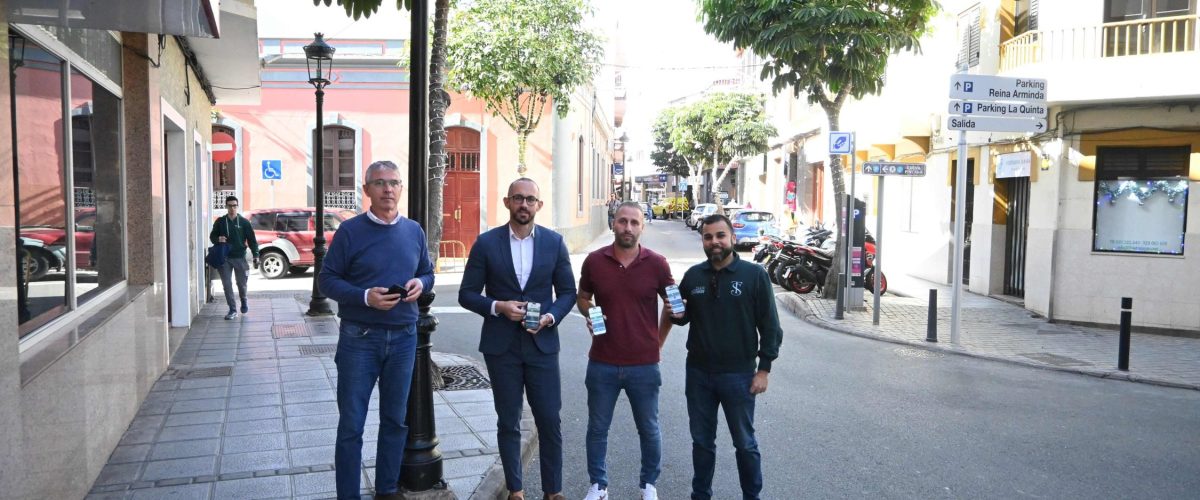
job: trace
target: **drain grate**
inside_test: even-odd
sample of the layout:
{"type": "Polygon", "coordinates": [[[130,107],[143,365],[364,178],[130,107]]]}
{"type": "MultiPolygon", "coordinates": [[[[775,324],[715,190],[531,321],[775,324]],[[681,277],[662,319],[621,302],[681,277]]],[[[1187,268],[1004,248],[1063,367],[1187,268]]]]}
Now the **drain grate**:
{"type": "Polygon", "coordinates": [[[486,389],[491,387],[490,383],[476,367],[468,365],[455,365],[440,367],[443,384],[442,390],[461,390],[486,389]]]}
{"type": "Polygon", "coordinates": [[[288,324],[276,324],[272,326],[272,335],[274,339],[287,338],[308,337],[310,334],[305,324],[303,323],[292,323],[288,324]]]}
{"type": "Polygon", "coordinates": [[[175,379],[195,379],[204,378],[227,377],[232,375],[233,366],[222,366],[218,367],[214,367],[191,369],[178,369],[172,370],[170,376],[175,379]]]}
{"type": "Polygon", "coordinates": [[[1021,353],[1019,355],[1036,361],[1061,367],[1082,366],[1092,366],[1092,363],[1064,356],[1047,353],[1021,353]]]}
{"type": "Polygon", "coordinates": [[[310,356],[320,356],[335,353],[337,348],[336,344],[321,344],[317,345],[303,345],[299,346],[299,351],[301,355],[310,356]]]}

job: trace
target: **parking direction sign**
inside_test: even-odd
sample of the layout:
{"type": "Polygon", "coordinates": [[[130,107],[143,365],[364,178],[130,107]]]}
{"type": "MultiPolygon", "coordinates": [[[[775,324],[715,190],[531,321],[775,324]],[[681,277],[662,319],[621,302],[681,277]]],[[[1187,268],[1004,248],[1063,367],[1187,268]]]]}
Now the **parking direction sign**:
{"type": "Polygon", "coordinates": [[[829,137],[830,141],[829,146],[829,150],[830,154],[853,154],[853,132],[830,132],[829,137]]]}
{"type": "Polygon", "coordinates": [[[950,85],[950,98],[995,101],[1012,101],[1042,103],[1046,102],[1046,95],[1047,83],[1045,79],[1019,78],[963,74],[952,74],[950,85]]]}
{"type": "Polygon", "coordinates": [[[1048,111],[1047,105],[1041,104],[1018,102],[997,102],[974,100],[952,100],[949,105],[948,110],[951,115],[1000,117],[1013,118],[1047,118],[1048,111]]]}
{"type": "Polygon", "coordinates": [[[981,117],[949,116],[948,125],[949,130],[1004,132],[1043,132],[1047,130],[1047,124],[1046,119],[1015,118],[981,117]]]}
{"type": "Polygon", "coordinates": [[[926,166],[924,163],[881,162],[880,162],[864,162],[862,169],[862,175],[891,176],[921,177],[925,176],[926,166]]]}
{"type": "Polygon", "coordinates": [[[282,176],[281,160],[262,160],[261,166],[262,168],[262,180],[281,180],[282,176]]]}

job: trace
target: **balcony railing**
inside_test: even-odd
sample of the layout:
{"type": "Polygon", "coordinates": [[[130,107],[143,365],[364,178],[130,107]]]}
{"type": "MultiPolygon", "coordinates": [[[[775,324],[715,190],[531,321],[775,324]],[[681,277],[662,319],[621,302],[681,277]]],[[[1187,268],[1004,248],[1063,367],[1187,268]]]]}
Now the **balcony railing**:
{"type": "Polygon", "coordinates": [[[1026,32],[1000,45],[1000,72],[1025,65],[1044,62],[1056,62],[1183,52],[1196,52],[1200,44],[1197,28],[1199,16],[1189,15],[1110,23],[1101,25],[1026,32]]]}
{"type": "Polygon", "coordinates": [[[324,206],[327,208],[333,208],[354,210],[358,209],[356,190],[340,190],[338,191],[326,191],[324,194],[324,206]]]}

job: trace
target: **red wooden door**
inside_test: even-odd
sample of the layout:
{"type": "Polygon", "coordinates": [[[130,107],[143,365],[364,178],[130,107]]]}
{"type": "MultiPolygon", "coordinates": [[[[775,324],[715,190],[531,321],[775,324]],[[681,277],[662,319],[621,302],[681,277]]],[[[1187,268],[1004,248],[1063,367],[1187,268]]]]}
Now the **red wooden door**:
{"type": "MultiPolygon", "coordinates": [[[[480,140],[479,133],[471,129],[459,127],[452,127],[447,130],[447,167],[443,195],[443,241],[457,241],[462,243],[468,253],[480,231],[480,175],[480,140]]],[[[445,257],[461,257],[448,245],[443,245],[445,257]]]]}

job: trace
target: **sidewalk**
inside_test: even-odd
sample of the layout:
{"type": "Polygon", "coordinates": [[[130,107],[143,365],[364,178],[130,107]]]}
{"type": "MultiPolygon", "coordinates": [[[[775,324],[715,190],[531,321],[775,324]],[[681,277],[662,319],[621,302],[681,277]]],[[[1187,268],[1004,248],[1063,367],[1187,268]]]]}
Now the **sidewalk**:
{"type": "Polygon", "coordinates": [[[1114,330],[1048,322],[1017,305],[964,291],[960,312],[960,342],[956,345],[950,343],[951,287],[909,277],[889,278],[889,293],[881,298],[879,327],[872,325],[873,299],[868,294],[864,311],[845,311],[843,320],[834,319],[835,301],[818,298],[816,293],[801,295],[782,291],[778,296],[780,304],[809,323],[832,330],[869,338],[1043,368],[1173,387],[1200,390],[1200,339],[1132,333],[1129,372],[1116,370],[1119,334],[1114,330]],[[938,288],[938,343],[926,342],[928,291],[938,288]]]}
{"type": "MultiPolygon", "coordinates": [[[[229,322],[223,319],[226,307],[220,295],[198,315],[165,373],[159,378],[86,498],[91,499],[127,499],[192,498],[196,499],[335,498],[334,447],[338,418],[335,392],[337,373],[333,358],[338,336],[336,318],[308,318],[303,314],[310,295],[306,292],[252,292],[249,313],[229,322]]],[[[504,487],[495,434],[496,418],[485,369],[469,358],[434,352],[432,361],[442,368],[445,387],[434,392],[436,427],[443,459],[443,475],[458,499],[493,499],[504,487]]],[[[372,397],[364,439],[362,491],[365,499],[373,495],[375,451],[379,423],[377,392],[372,397]]],[[[537,438],[527,430],[522,443],[524,451],[531,448],[537,438]]],[[[528,412],[522,428],[533,429],[528,412]]]]}

